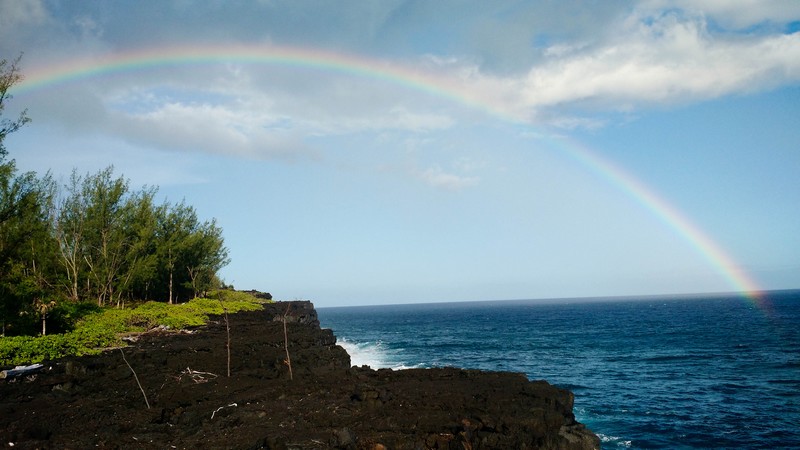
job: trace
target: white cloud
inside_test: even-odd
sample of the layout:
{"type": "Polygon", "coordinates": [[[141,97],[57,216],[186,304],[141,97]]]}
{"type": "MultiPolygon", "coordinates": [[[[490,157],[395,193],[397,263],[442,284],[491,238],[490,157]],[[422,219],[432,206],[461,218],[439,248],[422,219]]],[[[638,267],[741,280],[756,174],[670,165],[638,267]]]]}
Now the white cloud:
{"type": "Polygon", "coordinates": [[[461,157],[454,161],[453,166],[455,168],[461,172],[468,173],[474,172],[478,170],[483,169],[487,167],[487,163],[484,161],[469,157],[461,157]]]}
{"type": "Polygon", "coordinates": [[[374,115],[365,114],[348,117],[329,117],[323,120],[310,121],[307,127],[317,133],[331,134],[354,133],[369,131],[385,131],[390,130],[420,133],[450,128],[455,124],[455,120],[448,115],[409,110],[405,107],[394,107],[387,111],[373,111],[374,115]]]}
{"type": "Polygon", "coordinates": [[[0,58],[4,59],[15,58],[19,53],[34,52],[37,45],[45,45],[48,41],[39,34],[43,29],[56,28],[45,6],[41,0],[0,0],[0,58]]]}
{"type": "Polygon", "coordinates": [[[565,130],[582,129],[593,130],[601,128],[607,125],[608,121],[591,117],[584,117],[564,115],[551,115],[553,116],[541,117],[539,120],[557,128],[565,130]]]}
{"type": "Polygon", "coordinates": [[[89,16],[85,15],[74,19],[74,25],[77,29],[80,35],[84,38],[99,38],[103,36],[104,31],[102,27],[93,19],[89,16]]]}
{"type": "Polygon", "coordinates": [[[795,0],[738,0],[734,1],[726,0],[650,0],[637,6],[641,10],[659,11],[665,9],[672,9],[677,8],[703,15],[726,27],[736,29],[742,29],[768,21],[779,23],[786,23],[800,20],[800,3],[795,0]]]}
{"type": "Polygon", "coordinates": [[[656,103],[676,103],[712,98],[728,94],[761,90],[785,83],[795,83],[800,80],[800,33],[750,38],[725,39],[709,35],[704,20],[696,17],[688,19],[675,15],[665,15],[652,22],[638,22],[612,41],[585,51],[570,52],[559,49],[557,57],[531,69],[523,81],[524,87],[520,99],[525,108],[537,109],[571,103],[582,103],[592,108],[599,106],[606,109],[621,110],[656,103]]]}
{"type": "Polygon", "coordinates": [[[85,2],[62,2],[56,8],[53,3],[39,0],[0,0],[0,56],[5,57],[21,53],[25,55],[22,62],[24,71],[29,67],[46,66],[65,60],[73,60],[83,56],[96,54],[114,48],[102,39],[104,30],[99,22],[91,14],[72,14],[66,11],[85,2]]]}
{"type": "Polygon", "coordinates": [[[453,191],[458,191],[476,185],[479,181],[479,177],[461,175],[445,172],[437,166],[421,170],[419,169],[414,171],[414,176],[433,187],[453,191]]]}
{"type": "Polygon", "coordinates": [[[43,24],[49,17],[41,0],[0,0],[0,33],[4,30],[11,32],[17,27],[34,26],[43,24]]]}
{"type": "Polygon", "coordinates": [[[253,158],[275,157],[292,159],[313,156],[314,151],[306,145],[298,134],[290,130],[269,129],[270,124],[275,123],[275,119],[266,115],[260,116],[248,111],[239,111],[222,106],[199,104],[168,103],[144,113],[130,114],[119,112],[112,113],[111,129],[119,136],[128,141],[155,147],[181,151],[197,151],[214,154],[225,154],[253,158]]]}
{"type": "MultiPolygon", "coordinates": [[[[179,101],[166,94],[159,94],[146,90],[120,96],[109,97],[106,101],[114,125],[97,131],[116,133],[133,142],[138,142],[165,149],[235,155],[247,157],[277,157],[312,156],[316,154],[304,141],[304,137],[313,137],[388,131],[397,131],[424,134],[431,131],[449,128],[455,123],[454,119],[444,114],[409,109],[404,106],[373,109],[366,104],[353,106],[348,110],[336,106],[335,101],[294,94],[296,105],[286,108],[281,106],[291,99],[277,99],[250,86],[227,87],[225,95],[208,102],[179,101]]],[[[206,96],[215,97],[214,92],[206,92],[206,96]]],[[[103,123],[95,119],[93,123],[103,123]]]]}
{"type": "MultiPolygon", "coordinates": [[[[475,107],[518,120],[566,128],[603,126],[606,112],[632,111],[654,105],[682,103],[765,89],[800,81],[800,34],[718,34],[708,24],[711,19],[742,26],[800,16],[800,2],[742,1],[737,9],[722,1],[652,0],[626,10],[617,6],[602,14],[606,21],[595,23],[588,19],[598,9],[571,2],[561,8],[535,3],[518,11],[512,2],[480,7],[483,13],[492,11],[492,20],[466,13],[464,29],[450,30],[456,35],[472,28],[500,33],[505,20],[512,31],[536,25],[530,36],[558,29],[553,20],[571,32],[523,48],[516,37],[499,37],[490,45],[507,46],[503,58],[519,57],[529,69],[499,73],[479,55],[488,48],[466,48],[475,42],[461,41],[452,54],[421,47],[413,56],[403,55],[402,66],[386,56],[387,67],[420,74],[420,85],[431,79],[439,83],[426,92],[380,79],[341,71],[238,64],[210,67],[179,67],[173,70],[116,74],[94,87],[91,99],[77,96],[53,106],[53,120],[58,114],[67,126],[118,134],[127,140],[164,148],[264,157],[309,152],[303,137],[396,131],[423,135],[449,129],[472,119],[475,107]],[[126,90],[137,92],[138,99],[119,94],[126,90]],[[464,101],[470,108],[454,105],[453,98],[464,101]],[[174,98],[163,91],[182,90],[174,98]],[[580,24],[595,27],[582,33],[580,24]],[[450,95],[437,97],[437,90],[450,95]]],[[[113,56],[109,46],[119,17],[104,16],[102,20],[90,14],[94,9],[71,5],[76,11],[63,19],[62,30],[78,24],[80,38],[65,41],[64,47],[113,56]]],[[[396,20],[406,5],[395,4],[370,10],[366,7],[337,15],[339,21],[372,19],[360,29],[364,39],[382,42],[380,35],[401,22],[417,28],[422,25],[396,20]]],[[[0,35],[4,25],[30,24],[32,30],[51,29],[42,25],[51,20],[41,1],[0,0],[0,35]]],[[[424,23],[442,23],[447,13],[457,6],[447,3],[419,8],[436,10],[424,23]]],[[[301,22],[303,6],[292,5],[284,10],[276,5],[270,10],[301,22]]],[[[421,171],[429,179],[447,186],[447,172],[421,171]]],[[[227,15],[214,25],[217,33],[234,26],[227,15]]],[[[423,20],[412,12],[407,20],[423,20]]],[[[235,16],[246,15],[242,5],[235,16]]]]}
{"type": "MultiPolygon", "coordinates": [[[[577,41],[557,41],[541,50],[541,58],[524,73],[497,74],[487,70],[473,57],[438,56],[424,55],[419,62],[420,69],[433,78],[449,80],[446,84],[453,96],[494,113],[523,122],[537,123],[569,128],[602,126],[608,119],[602,117],[605,112],[631,112],[656,105],[691,103],[733,94],[757,92],[800,81],[800,32],[792,34],[770,33],[719,33],[709,27],[708,22],[714,14],[724,15],[728,10],[720,3],[708,2],[709,12],[680,8],[680,2],[667,9],[655,9],[656,2],[652,2],[649,9],[643,6],[611,23],[591,41],[582,36],[577,41]]],[[[767,3],[763,8],[748,2],[749,13],[743,12],[737,23],[749,23],[778,18],[779,3],[767,3]]]]}

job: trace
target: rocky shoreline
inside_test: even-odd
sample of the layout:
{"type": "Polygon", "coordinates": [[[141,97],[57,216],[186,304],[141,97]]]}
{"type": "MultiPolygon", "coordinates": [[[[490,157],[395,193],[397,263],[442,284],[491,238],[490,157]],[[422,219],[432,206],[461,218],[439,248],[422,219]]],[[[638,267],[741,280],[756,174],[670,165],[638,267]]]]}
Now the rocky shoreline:
{"type": "Polygon", "coordinates": [[[180,332],[159,330],[137,336],[129,346],[99,355],[53,361],[36,374],[0,381],[0,446],[17,448],[107,448],[356,449],[600,449],[599,438],[573,418],[573,394],[542,381],[530,381],[520,374],[443,368],[393,371],[350,366],[350,358],[330,330],[321,329],[311,302],[267,303],[262,311],[238,313],[230,316],[230,365],[227,352],[228,336],[225,320],[218,318],[202,328],[180,332]]]}

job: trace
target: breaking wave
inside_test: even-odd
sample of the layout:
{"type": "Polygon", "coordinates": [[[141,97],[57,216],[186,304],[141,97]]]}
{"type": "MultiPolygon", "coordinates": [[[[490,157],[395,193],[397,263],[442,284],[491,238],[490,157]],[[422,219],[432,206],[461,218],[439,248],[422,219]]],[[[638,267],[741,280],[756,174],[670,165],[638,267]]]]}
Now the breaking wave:
{"type": "Polygon", "coordinates": [[[421,367],[420,365],[409,366],[400,359],[396,351],[392,351],[383,341],[365,342],[358,342],[352,341],[346,338],[340,338],[337,343],[347,351],[351,358],[351,365],[356,366],[368,366],[373,369],[390,368],[388,369],[398,370],[421,367]]]}

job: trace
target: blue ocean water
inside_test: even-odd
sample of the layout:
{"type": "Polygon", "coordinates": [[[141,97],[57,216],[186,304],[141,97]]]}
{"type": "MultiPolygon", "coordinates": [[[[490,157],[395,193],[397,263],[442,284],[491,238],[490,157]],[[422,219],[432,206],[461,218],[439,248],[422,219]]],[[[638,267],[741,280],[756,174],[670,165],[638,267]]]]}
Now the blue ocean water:
{"type": "Polygon", "coordinates": [[[327,308],[317,309],[323,327],[332,329],[351,356],[353,364],[394,368],[451,366],[525,373],[530,379],[542,379],[575,392],[575,416],[601,437],[604,448],[800,448],[800,291],[767,292],[760,307],[738,295],[718,295],[561,302],[509,301],[327,308]]]}

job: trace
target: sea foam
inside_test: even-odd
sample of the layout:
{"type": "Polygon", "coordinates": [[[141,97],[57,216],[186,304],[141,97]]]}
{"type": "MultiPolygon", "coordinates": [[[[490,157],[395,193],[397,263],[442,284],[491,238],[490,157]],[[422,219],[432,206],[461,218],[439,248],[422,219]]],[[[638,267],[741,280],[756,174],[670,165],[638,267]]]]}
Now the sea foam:
{"type": "Polygon", "coordinates": [[[356,366],[368,366],[373,369],[390,368],[388,369],[399,370],[420,367],[422,365],[409,366],[398,360],[391,350],[382,341],[366,342],[355,342],[344,338],[340,338],[337,343],[347,351],[351,358],[351,365],[356,366]]]}

